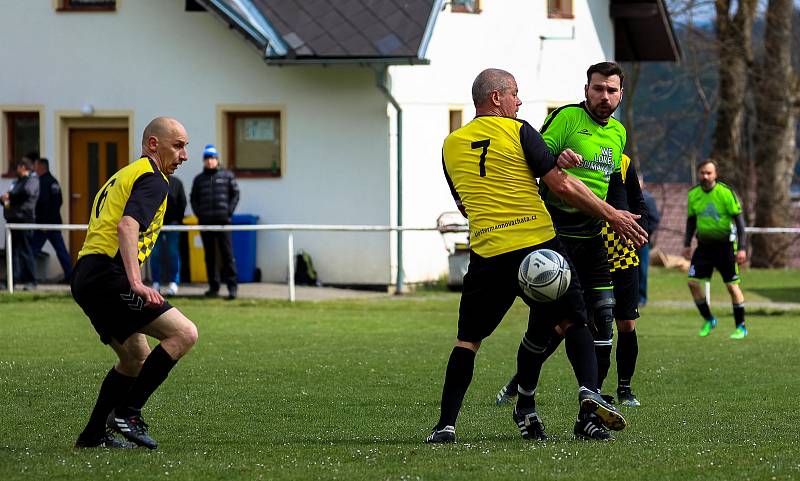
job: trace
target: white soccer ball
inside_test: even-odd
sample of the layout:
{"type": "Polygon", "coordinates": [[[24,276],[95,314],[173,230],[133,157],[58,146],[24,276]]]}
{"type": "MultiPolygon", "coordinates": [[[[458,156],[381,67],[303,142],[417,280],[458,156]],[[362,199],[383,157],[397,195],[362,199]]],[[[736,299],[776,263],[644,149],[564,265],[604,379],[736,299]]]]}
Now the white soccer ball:
{"type": "Polygon", "coordinates": [[[567,291],[571,278],[571,271],[568,263],[564,257],[555,251],[547,249],[539,249],[528,254],[521,263],[518,274],[518,280],[523,293],[532,299],[539,302],[550,302],[559,298],[567,291]]]}

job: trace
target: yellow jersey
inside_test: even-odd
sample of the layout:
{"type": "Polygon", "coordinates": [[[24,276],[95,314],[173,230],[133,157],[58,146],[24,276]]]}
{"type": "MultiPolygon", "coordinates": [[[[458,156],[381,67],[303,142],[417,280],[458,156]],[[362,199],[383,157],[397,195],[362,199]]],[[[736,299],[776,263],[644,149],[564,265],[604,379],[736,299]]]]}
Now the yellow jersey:
{"type": "Polygon", "coordinates": [[[556,165],[554,156],[550,152],[538,132],[523,120],[497,116],[479,116],[445,138],[442,152],[444,173],[454,199],[468,218],[470,232],[469,237],[471,249],[482,257],[490,257],[545,242],[555,237],[552,220],[540,196],[536,178],[544,175],[556,165]]]}
{"type": "Polygon", "coordinates": [[[118,224],[123,216],[129,216],[135,219],[140,225],[138,244],[138,260],[141,266],[150,254],[163,224],[163,219],[166,208],[169,181],[166,175],[161,172],[155,162],[148,157],[143,157],[116,172],[102,187],[93,201],[86,239],[79,253],[78,258],[91,254],[103,254],[111,258],[116,258],[119,251],[118,224]]]}

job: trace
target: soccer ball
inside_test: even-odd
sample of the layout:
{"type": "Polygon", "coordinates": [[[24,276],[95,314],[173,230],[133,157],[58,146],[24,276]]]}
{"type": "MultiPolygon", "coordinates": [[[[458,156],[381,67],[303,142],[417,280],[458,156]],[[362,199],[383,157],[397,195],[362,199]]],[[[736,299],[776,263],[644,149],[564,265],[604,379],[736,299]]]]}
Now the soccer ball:
{"type": "Polygon", "coordinates": [[[539,302],[548,302],[556,300],[567,291],[571,278],[571,271],[568,263],[564,257],[557,252],[547,249],[539,249],[528,254],[521,263],[518,274],[518,280],[523,293],[532,299],[539,302]]]}

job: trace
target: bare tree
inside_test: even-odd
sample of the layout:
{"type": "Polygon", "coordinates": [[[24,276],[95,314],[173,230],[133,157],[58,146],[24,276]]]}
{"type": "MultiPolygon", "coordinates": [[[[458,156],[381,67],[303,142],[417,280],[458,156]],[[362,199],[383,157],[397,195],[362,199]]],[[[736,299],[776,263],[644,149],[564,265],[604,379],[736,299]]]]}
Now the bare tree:
{"type": "Polygon", "coordinates": [[[750,67],[753,58],[752,33],[757,4],[757,0],[716,0],[715,5],[719,63],[719,76],[717,119],[711,156],[716,159],[726,182],[732,185],[742,198],[746,215],[751,193],[747,179],[752,178],[749,167],[751,162],[741,154],[744,141],[744,121],[745,105],[750,67]]]}
{"type": "MultiPolygon", "coordinates": [[[[767,227],[785,227],[791,224],[790,184],[796,159],[796,134],[800,83],[791,65],[792,22],[794,7],[792,0],[770,0],[767,9],[763,59],[752,75],[757,121],[755,156],[758,172],[756,184],[755,225],[767,227]]],[[[787,265],[787,251],[792,239],[782,235],[757,235],[753,239],[752,265],[760,267],[782,267],[787,265]]]]}

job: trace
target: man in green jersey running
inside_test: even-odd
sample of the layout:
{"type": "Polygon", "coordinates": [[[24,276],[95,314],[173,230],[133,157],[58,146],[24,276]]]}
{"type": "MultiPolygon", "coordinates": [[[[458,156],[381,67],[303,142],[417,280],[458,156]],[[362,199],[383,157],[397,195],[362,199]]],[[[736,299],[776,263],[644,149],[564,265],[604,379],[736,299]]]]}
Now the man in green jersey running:
{"type": "Polygon", "coordinates": [[[744,297],[739,285],[738,265],[746,262],[745,228],[739,201],[733,190],[724,183],[717,181],[717,165],[714,160],[708,159],[699,164],[698,169],[700,184],[688,191],[688,214],[686,232],[684,242],[684,257],[689,258],[691,251],[691,242],[696,232],[697,246],[691,258],[688,285],[700,313],[705,321],[699,333],[701,337],[706,337],[717,324],[716,318],[712,314],[699,281],[709,280],[715,267],[720,273],[731,297],[736,328],[730,336],[731,339],[743,339],[748,333],[745,324],[744,297]],[[736,228],[731,228],[734,221],[736,228]]]}

